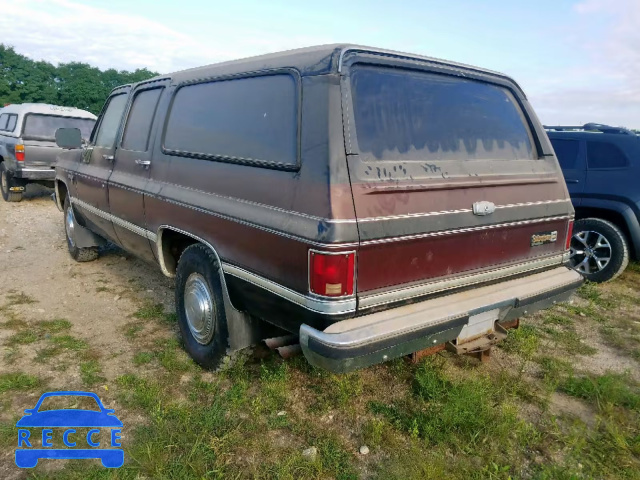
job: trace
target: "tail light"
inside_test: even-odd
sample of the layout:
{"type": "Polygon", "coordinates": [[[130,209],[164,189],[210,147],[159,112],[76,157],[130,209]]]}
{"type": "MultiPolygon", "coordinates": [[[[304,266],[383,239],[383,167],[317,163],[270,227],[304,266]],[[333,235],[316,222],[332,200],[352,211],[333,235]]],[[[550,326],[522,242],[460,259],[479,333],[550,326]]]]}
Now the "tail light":
{"type": "Polygon", "coordinates": [[[24,161],[25,156],[24,149],[24,145],[20,144],[16,144],[18,145],[15,145],[15,157],[17,161],[22,162],[24,161]]]}
{"type": "Polygon", "coordinates": [[[309,288],[311,293],[323,296],[335,297],[354,295],[355,262],[355,252],[322,252],[310,250],[309,255],[309,288]]]}
{"type": "Polygon", "coordinates": [[[574,222],[572,219],[568,224],[566,240],[565,249],[566,250],[570,249],[570,245],[572,237],[573,231],[574,222]]]}

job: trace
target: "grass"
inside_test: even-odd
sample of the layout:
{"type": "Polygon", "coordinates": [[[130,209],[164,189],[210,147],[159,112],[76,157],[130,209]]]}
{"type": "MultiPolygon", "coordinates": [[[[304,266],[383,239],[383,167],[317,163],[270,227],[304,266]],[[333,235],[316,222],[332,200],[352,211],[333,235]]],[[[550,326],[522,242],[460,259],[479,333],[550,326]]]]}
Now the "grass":
{"type": "Polygon", "coordinates": [[[0,374],[0,393],[11,391],[21,391],[34,389],[42,384],[41,380],[35,376],[23,373],[9,373],[5,374],[0,374]]]}
{"type": "Polygon", "coordinates": [[[640,390],[627,375],[610,373],[604,375],[595,377],[585,376],[569,376],[560,386],[560,390],[569,395],[586,400],[597,405],[601,410],[606,405],[619,406],[635,410],[640,411],[640,390]]]}
{"type": "Polygon", "coordinates": [[[100,364],[97,360],[90,360],[80,364],[80,372],[81,378],[84,384],[92,386],[96,384],[105,382],[107,380],[101,375],[102,371],[100,364]]]}
{"type": "Polygon", "coordinates": [[[38,336],[35,332],[28,330],[24,330],[16,333],[7,339],[5,344],[8,346],[23,345],[27,345],[38,341],[38,336]]]}

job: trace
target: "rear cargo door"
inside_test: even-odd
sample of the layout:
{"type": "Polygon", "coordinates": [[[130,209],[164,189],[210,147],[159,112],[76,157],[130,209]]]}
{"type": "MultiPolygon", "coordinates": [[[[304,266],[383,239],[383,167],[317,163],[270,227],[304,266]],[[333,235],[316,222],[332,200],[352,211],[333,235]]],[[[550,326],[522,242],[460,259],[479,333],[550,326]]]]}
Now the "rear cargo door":
{"type": "Polygon", "coordinates": [[[553,155],[542,156],[515,88],[470,78],[466,75],[357,63],[352,65],[342,81],[345,123],[345,142],[360,239],[357,264],[357,288],[360,308],[409,299],[425,294],[560,264],[572,208],[560,169],[553,155]]]}

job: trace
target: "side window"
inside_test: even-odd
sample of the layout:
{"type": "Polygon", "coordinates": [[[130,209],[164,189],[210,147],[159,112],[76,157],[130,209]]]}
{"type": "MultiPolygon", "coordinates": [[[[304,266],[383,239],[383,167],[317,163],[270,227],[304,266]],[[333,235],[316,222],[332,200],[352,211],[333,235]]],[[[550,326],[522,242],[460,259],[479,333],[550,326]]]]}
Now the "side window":
{"type": "Polygon", "coordinates": [[[114,146],[117,133],[127,101],[127,94],[119,94],[110,98],[108,105],[102,116],[96,135],[95,146],[109,148],[114,146]]]}
{"type": "Polygon", "coordinates": [[[7,131],[12,132],[14,131],[17,123],[17,115],[15,114],[9,114],[9,116],[7,126],[7,131]]]}
{"type": "Polygon", "coordinates": [[[562,169],[571,169],[575,168],[577,160],[579,147],[579,143],[577,140],[555,139],[550,139],[562,169]]]}
{"type": "Polygon", "coordinates": [[[9,114],[4,114],[0,115],[0,131],[6,131],[9,118],[9,114]]]}
{"type": "Polygon", "coordinates": [[[216,81],[185,86],[177,89],[166,126],[163,147],[166,154],[187,155],[233,162],[264,164],[279,167],[296,166],[298,161],[298,105],[296,80],[291,74],[275,74],[269,75],[216,81]]]}
{"type": "Polygon", "coordinates": [[[620,168],[627,167],[629,163],[627,158],[620,148],[613,144],[605,142],[595,141],[587,141],[587,153],[588,169],[595,169],[620,168]]]}
{"type": "Polygon", "coordinates": [[[145,90],[136,93],[126,123],[122,141],[122,148],[127,150],[140,151],[147,151],[150,131],[158,102],[162,89],[156,87],[155,89],[145,90]]]}

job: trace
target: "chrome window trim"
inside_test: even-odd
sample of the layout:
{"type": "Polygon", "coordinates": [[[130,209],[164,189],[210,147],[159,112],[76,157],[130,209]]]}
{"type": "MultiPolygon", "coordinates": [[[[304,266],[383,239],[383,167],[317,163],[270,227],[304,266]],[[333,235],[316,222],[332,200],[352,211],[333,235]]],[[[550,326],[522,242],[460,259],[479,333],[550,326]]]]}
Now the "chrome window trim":
{"type": "Polygon", "coordinates": [[[337,315],[341,314],[354,313],[356,309],[356,297],[351,297],[347,299],[327,300],[304,295],[258,275],[236,266],[223,262],[222,267],[225,274],[228,274],[262,288],[276,295],[311,311],[327,315],[337,315]]]}
{"type": "Polygon", "coordinates": [[[359,295],[359,307],[364,309],[397,302],[409,300],[418,297],[453,289],[496,280],[550,266],[563,264],[565,253],[544,257],[531,261],[496,269],[484,272],[461,276],[445,280],[441,280],[392,290],[386,292],[367,295],[359,295]]]}

